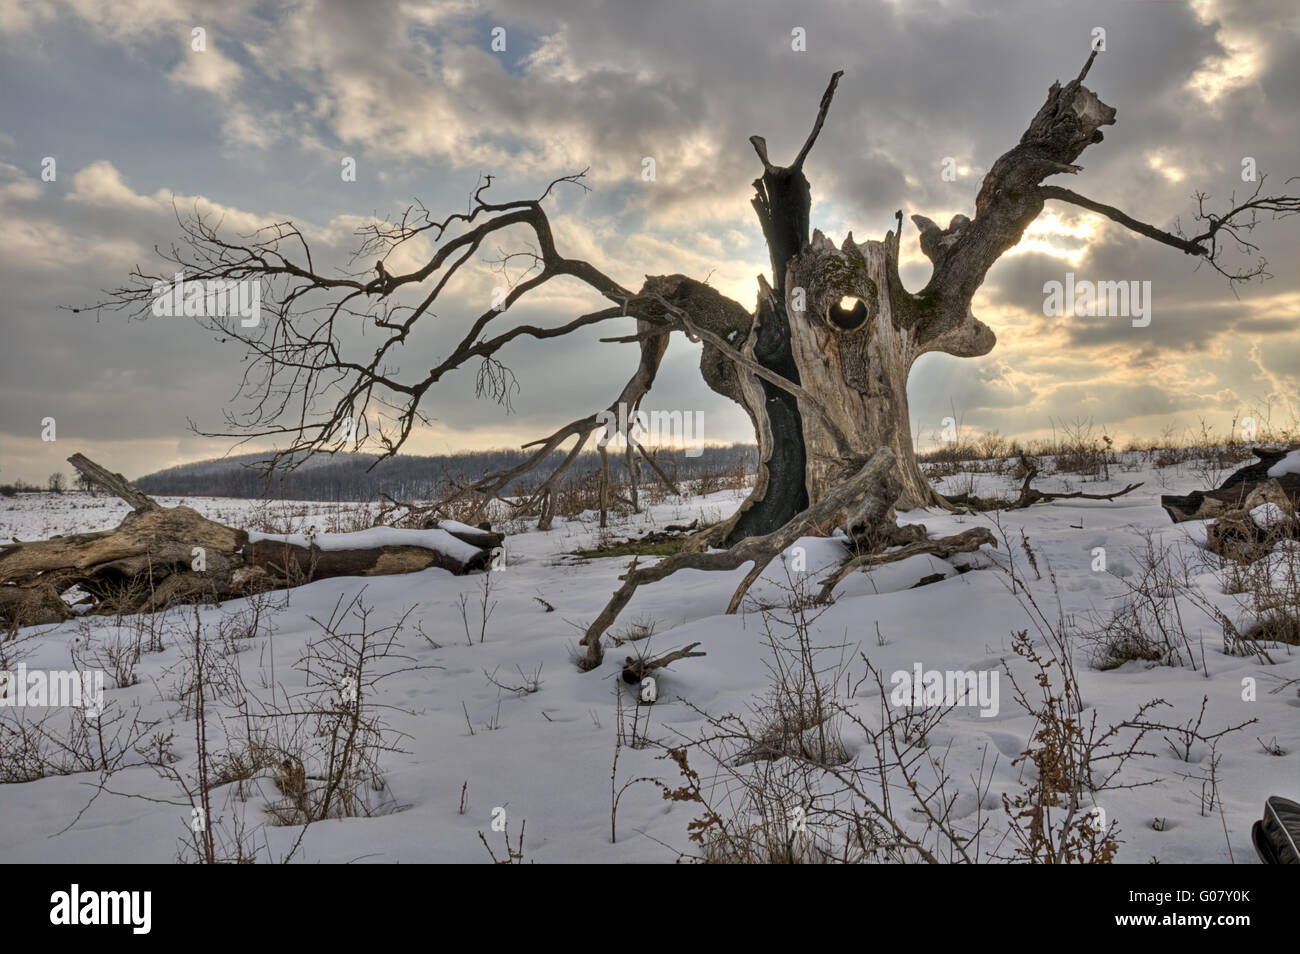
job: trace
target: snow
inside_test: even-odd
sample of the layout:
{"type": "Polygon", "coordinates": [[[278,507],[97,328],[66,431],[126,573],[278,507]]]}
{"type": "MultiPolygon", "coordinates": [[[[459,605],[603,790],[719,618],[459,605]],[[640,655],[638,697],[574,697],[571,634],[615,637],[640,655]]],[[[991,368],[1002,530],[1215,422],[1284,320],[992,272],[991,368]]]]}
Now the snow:
{"type": "Polygon", "coordinates": [[[1283,524],[1286,520],[1286,514],[1278,505],[1272,502],[1267,502],[1250,510],[1249,514],[1251,519],[1257,527],[1266,530],[1270,530],[1283,524]]]}
{"type": "Polygon", "coordinates": [[[438,522],[438,528],[453,533],[468,533],[476,535],[482,534],[484,531],[479,528],[475,527],[456,521],[448,519],[440,519],[438,522]]]}
{"type": "MultiPolygon", "coordinates": [[[[619,584],[627,558],[579,559],[569,555],[606,539],[731,514],[744,494],[727,490],[704,498],[673,497],[602,532],[591,518],[556,522],[552,531],[511,534],[501,571],[458,577],[438,568],[407,575],[325,579],[274,596],[266,631],[226,658],[251,696],[265,703],[308,691],[310,675],[294,666],[339,603],[361,593],[376,628],[407,618],[390,674],[372,689],[400,750],[382,757],[385,791],[374,799],[378,814],[311,824],[293,860],[307,863],[486,862],[479,831],[501,855],[502,835],[491,828],[495,810],[504,809],[512,840],[525,820],[524,859],[542,862],[673,862],[678,851],[695,851],[686,831],[699,806],[666,801],[652,784],[632,785],[619,800],[616,843],[610,837],[610,778],[618,720],[619,665],[636,644],[610,649],[600,669],[582,674],[572,662],[579,637],[619,584]],[[540,667],[540,690],[518,694],[492,683],[510,685],[540,667]],[[478,613],[486,584],[493,608],[480,643],[478,613]]],[[[924,523],[932,536],[990,526],[999,546],[945,560],[921,556],[848,577],[814,625],[816,639],[856,661],[861,652],[881,671],[1009,669],[1027,686],[1032,675],[1011,649],[1012,633],[1035,629],[1024,588],[1054,620],[1108,619],[1122,603],[1147,545],[1187,562],[1191,584],[1204,600],[1240,626],[1250,619],[1249,593],[1228,593],[1202,550],[1204,523],[1171,524],[1158,497],[1203,486],[1184,465],[1159,470],[1130,459],[1105,482],[1066,475],[1039,480],[1041,489],[1111,492],[1138,480],[1145,486],[1114,501],[1064,500],[991,516],[912,512],[899,519],[924,523]],[[1094,570],[1097,548],[1104,548],[1107,571],[1094,570]],[[916,589],[915,583],[936,573],[945,578],[916,589]],[[1013,597],[1008,568],[1023,589],[1013,597]],[[1022,533],[1039,567],[1029,564],[1022,533]]],[[[1134,787],[1104,793],[1099,803],[1120,829],[1119,862],[1223,862],[1254,862],[1249,829],[1269,794],[1295,797],[1300,769],[1300,657],[1293,646],[1271,645],[1272,664],[1224,652],[1222,622],[1190,603],[1179,603],[1198,667],[1129,662],[1110,670],[1092,667],[1084,644],[1074,646],[1083,700],[1102,727],[1128,719],[1144,700],[1165,699],[1167,722],[1196,720],[1204,698],[1207,733],[1253,719],[1258,721],[1219,740],[1214,756],[1222,809],[1203,810],[1201,777],[1210,770],[1208,747],[1183,762],[1155,736],[1146,747],[1156,753],[1125,770],[1134,787]]],[[[761,615],[750,606],[732,617],[722,612],[748,565],[729,573],[688,571],[639,589],[612,630],[654,622],[647,649],[656,655],[698,640],[706,656],[676,663],[659,679],[657,704],[641,708],[641,732],[674,746],[708,731],[702,714],[748,711],[771,683],[761,615]]],[[[184,794],[148,766],[136,764],[113,776],[112,792],[95,797],[93,772],[0,786],[0,860],[8,862],[171,862],[188,838],[191,812],[184,794]]],[[[974,708],[952,710],[932,740],[962,792],[954,810],[969,820],[978,808],[1001,823],[1000,793],[1019,791],[1026,768],[1013,763],[1029,745],[1036,723],[1014,704],[1004,673],[1000,709],[988,718],[974,708]],[[969,792],[969,780],[996,759],[986,799],[969,792]]],[[[171,695],[187,650],[175,635],[162,651],[141,656],[136,685],[105,689],[106,701],[159,723],[154,732],[173,733],[178,772],[194,773],[195,726],[171,695]]],[[[0,539],[113,527],[127,508],[101,497],[31,495],[0,502],[0,539]]],[[[247,786],[226,785],[213,793],[214,823],[228,840],[237,822],[256,833],[260,861],[286,856],[302,829],[267,825],[266,803],[278,795],[265,777],[247,786]]],[[[99,643],[134,632],[135,618],[86,617],[56,626],[31,628],[1,649],[33,668],[65,669],[87,632],[99,643]]],[[[789,577],[816,585],[845,555],[836,541],[807,537],[771,566],[750,592],[755,602],[780,603],[789,577]]],[[[618,754],[617,783],[650,775],[679,784],[661,749],[623,747],[618,754]]],[[[183,502],[218,520],[248,527],[265,515],[253,502],[193,497],[183,502]]],[[[209,701],[208,748],[219,752],[241,723],[232,699],[209,701]]],[[[297,533],[328,524],[333,504],[282,503],[297,533]]],[[[198,610],[209,635],[249,607],[248,600],[198,610]]],[[[391,539],[387,531],[317,535],[330,546],[391,539]]],[[[1017,480],[980,473],[976,493],[1016,493],[1017,480]]],[[[866,714],[879,710],[880,691],[868,682],[852,699],[866,714]]],[[[875,757],[862,733],[845,732],[845,745],[859,761],[875,757]]],[[[163,619],[180,634],[193,609],[163,619]]],[[[692,764],[706,779],[717,774],[693,749],[692,764]]],[[[940,485],[953,493],[968,477],[960,474],[940,485]]],[[[440,531],[415,532],[440,547],[440,531]]]]}
{"type": "Polygon", "coordinates": [[[1287,474],[1300,474],[1300,449],[1287,454],[1267,470],[1267,476],[1271,478],[1281,477],[1287,474]]]}
{"type": "MultiPolygon", "coordinates": [[[[55,535],[104,530],[116,527],[131,509],[124,501],[106,494],[91,495],[70,492],[62,494],[23,494],[10,498],[0,498],[0,541],[46,539],[55,535]]],[[[338,530],[358,518],[358,510],[374,515],[380,509],[379,505],[306,501],[262,501],[220,497],[182,496],[155,496],[156,501],[164,507],[189,506],[212,520],[252,531],[276,527],[292,528],[304,533],[313,528],[324,531],[338,530]]]]}
{"type": "Polygon", "coordinates": [[[342,533],[301,533],[273,534],[254,531],[249,532],[249,543],[268,541],[306,548],[314,546],[323,551],[332,551],[377,548],[387,546],[413,546],[437,551],[465,563],[480,553],[480,549],[459,539],[444,529],[419,530],[376,527],[365,530],[342,533]]]}

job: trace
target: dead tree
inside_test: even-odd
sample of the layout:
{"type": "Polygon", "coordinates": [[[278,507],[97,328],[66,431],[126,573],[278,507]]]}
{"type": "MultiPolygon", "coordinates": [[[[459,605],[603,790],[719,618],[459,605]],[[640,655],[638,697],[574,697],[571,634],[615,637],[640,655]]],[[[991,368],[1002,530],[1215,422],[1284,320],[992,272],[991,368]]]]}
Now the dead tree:
{"type": "MultiPolygon", "coordinates": [[[[744,407],[751,419],[760,451],[755,488],[733,516],[699,535],[694,549],[742,547],[748,539],[775,535],[859,473],[874,451],[889,448],[898,509],[947,504],[921,475],[911,442],[906,387],[912,363],[929,351],[971,357],[989,353],[996,335],[971,312],[971,303],[989,268],[1021,238],[1049,200],[1074,204],[1208,263],[1233,283],[1267,277],[1263,261],[1235,270],[1224,263],[1224,251],[1258,252],[1248,237],[1262,214],[1277,217],[1300,211],[1300,198],[1261,192],[1216,214],[1198,195],[1199,234],[1164,231],[1074,191],[1043,183],[1050,177],[1081,172],[1077,159],[1117,114],[1083,83],[1097,55],[1093,51],[1077,78],[1053,85],[1019,142],[993,162],[975,197],[974,216],[956,215],[944,229],[923,215],[913,215],[921,250],[933,264],[930,279],[918,292],[903,287],[898,267],[903,215],[881,239],[833,241],[810,227],[811,188],[803,168],[826,121],[841,73],[834,73],[821,99],[811,132],[789,166],[776,164],[761,136],[750,139],[763,168],[752,200],[770,253],[772,277],[758,277],[757,305],[752,311],[699,280],[682,275],[650,276],[635,292],[585,261],[567,257],[558,249],[542,202],[558,186],[583,185],[583,173],[556,179],[537,199],[489,202],[490,175],[476,189],[466,210],[437,219],[418,203],[397,220],[364,227],[353,262],[381,263],[332,274],[316,264],[307,237],[291,222],[280,222],[232,242],[202,213],[179,216],[183,241],[162,256],[168,267],[155,274],[134,269],[127,284],[93,307],[144,314],[179,269],[188,281],[260,281],[263,323],[249,330],[236,318],[199,319],[250,354],[244,381],[254,401],[251,411],[226,418],[230,429],[208,436],[285,441],[267,463],[291,469],[312,453],[367,447],[395,454],[424,419],[420,406],[430,390],[451,372],[477,365],[477,393],[508,406],[518,385],[500,353],[517,340],[560,338],[593,325],[632,321],[606,340],[633,346],[638,360],[604,412],[635,407],[651,388],[673,331],[703,344],[701,374],[711,389],[744,407]],[[528,243],[495,259],[508,291],[443,347],[444,357],[424,375],[400,376],[394,369],[403,348],[417,333],[446,327],[433,310],[449,283],[474,255],[522,234],[528,243]],[[610,304],[554,328],[510,322],[505,315],[531,292],[560,277],[582,281],[610,304]],[[436,249],[421,267],[400,275],[381,267],[392,252],[418,236],[436,249]]],[[[455,488],[439,505],[470,497],[482,508],[569,445],[562,461],[516,506],[550,527],[557,484],[602,425],[594,411],[525,446],[535,451],[525,462],[455,488]]],[[[877,520],[893,524],[893,507],[885,506],[877,520]]]]}

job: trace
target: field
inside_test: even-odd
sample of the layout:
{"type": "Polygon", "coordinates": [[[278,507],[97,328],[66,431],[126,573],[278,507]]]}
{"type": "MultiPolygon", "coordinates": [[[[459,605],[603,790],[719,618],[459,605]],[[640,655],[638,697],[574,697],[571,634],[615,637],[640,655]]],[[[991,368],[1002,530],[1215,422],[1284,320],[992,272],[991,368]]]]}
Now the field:
{"type": "MultiPolygon", "coordinates": [[[[1205,523],[1171,524],[1157,498],[1211,485],[1203,460],[1168,461],[1137,451],[1109,455],[1094,474],[1071,473],[1044,459],[1040,490],[1108,493],[1140,481],[1144,486],[1112,501],[1066,500],[999,512],[900,514],[936,535],[989,526],[999,546],[943,560],[925,555],[849,576],[823,604],[817,584],[846,558],[839,539],[804,538],[762,577],[739,614],[722,613],[743,572],[685,572],[640,589],[619,621],[603,667],[585,674],[574,665],[577,640],[605,603],[644,533],[726,517],[743,498],[743,489],[657,498],[638,515],[620,507],[603,530],[594,511],[581,512],[543,533],[512,523],[502,562],[494,572],[459,577],[434,569],[403,576],[323,580],[253,599],[121,619],[98,617],[15,631],[0,641],[0,669],[105,669],[105,710],[96,722],[71,709],[0,706],[0,859],[9,862],[164,862],[216,858],[265,862],[672,862],[682,857],[740,860],[1064,860],[1255,863],[1249,828],[1270,793],[1295,797],[1300,770],[1300,659],[1294,637],[1297,549],[1285,543],[1255,568],[1224,564],[1203,549],[1205,523]],[[976,673],[987,690],[979,705],[895,698],[900,679],[920,671],[976,673]],[[702,653],[659,670],[650,689],[619,678],[625,656],[647,658],[697,642],[702,653]]],[[[0,540],[114,527],[127,510],[121,501],[72,493],[22,495],[0,501],[0,540]]],[[[368,525],[372,511],[352,505],[161,498],[245,529],[344,531],[368,525]]],[[[1015,459],[953,464],[938,486],[946,493],[1016,496],[1015,459]]]]}

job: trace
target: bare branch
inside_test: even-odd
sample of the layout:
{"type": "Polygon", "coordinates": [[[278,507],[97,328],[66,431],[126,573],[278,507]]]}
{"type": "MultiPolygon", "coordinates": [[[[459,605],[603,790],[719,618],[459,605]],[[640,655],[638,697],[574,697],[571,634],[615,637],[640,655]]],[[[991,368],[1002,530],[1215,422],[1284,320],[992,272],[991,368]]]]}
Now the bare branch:
{"type": "Polygon", "coordinates": [[[1102,141],[1101,126],[1114,124],[1115,111],[1081,83],[1097,51],[1093,51],[1079,77],[1065,84],[1053,83],[1044,103],[1017,145],[997,159],[983,180],[976,201],[976,217],[956,216],[944,231],[924,216],[912,216],[921,233],[921,249],[933,263],[933,271],[925,288],[916,295],[911,319],[920,342],[933,340],[968,322],[970,303],[992,264],[1017,242],[1042,209],[1044,200],[1038,186],[1046,176],[1080,171],[1074,162],[1088,145],[1102,141]]]}
{"type": "Polygon", "coordinates": [[[840,70],[833,73],[828,85],[821,99],[813,127],[804,145],[796,157],[790,168],[795,169],[801,169],[806,158],[819,135],[827,115],[838,83],[844,71],[840,70]]]}
{"type": "Polygon", "coordinates": [[[1146,237],[1178,249],[1188,254],[1205,255],[1207,250],[1195,243],[1132,218],[1119,209],[1094,201],[1065,188],[1051,185],[1039,186],[1039,193],[1045,199],[1054,199],[1071,203],[1103,215],[1146,237]]]}
{"type": "Polygon", "coordinates": [[[1198,204],[1197,221],[1208,223],[1206,230],[1192,237],[1186,236],[1179,227],[1176,232],[1165,231],[1135,219],[1118,209],[1093,200],[1067,189],[1051,185],[1039,185],[1038,192],[1043,198],[1064,201],[1106,216],[1133,231],[1191,255],[1202,257],[1218,272],[1228,278],[1232,285],[1254,279],[1268,277],[1267,262],[1261,257],[1249,268],[1230,270],[1222,265],[1223,242],[1221,235],[1230,237],[1240,251],[1258,253],[1258,247],[1246,239],[1242,233],[1252,231],[1259,223],[1259,212],[1271,213],[1273,219],[1285,218],[1300,211],[1300,197],[1285,195],[1261,195],[1266,175],[1261,175],[1251,198],[1238,204],[1234,195],[1229,201],[1235,204],[1226,212],[1218,214],[1206,211],[1207,194],[1199,192],[1194,196],[1198,204]]]}
{"type": "Polygon", "coordinates": [[[237,391],[253,399],[251,410],[225,413],[226,428],[205,434],[238,439],[237,446],[252,440],[286,438],[287,444],[269,453],[266,468],[292,469],[312,454],[364,448],[373,439],[380,451],[375,462],[397,452],[425,417],[418,408],[427,391],[445,375],[477,359],[477,392],[507,406],[518,385],[496,353],[518,337],[553,338],[629,313],[630,292],[589,263],[559,254],[541,201],[561,182],[585,187],[581,174],[555,179],[537,199],[497,203],[486,201],[490,175],[476,189],[467,210],[435,222],[421,206],[409,208],[396,224],[370,225],[358,230],[362,246],[352,257],[382,255],[422,233],[440,243],[425,265],[407,274],[389,274],[381,256],[375,267],[376,276],[319,273],[308,241],[293,223],[274,223],[234,241],[220,235],[220,223],[196,208],[186,216],[177,211],[182,243],[157,252],[166,266],[154,275],[134,268],[127,286],[110,291],[90,311],[126,311],[134,317],[147,317],[161,287],[170,288],[179,272],[184,282],[254,282],[260,286],[261,318],[246,326],[236,315],[195,316],[224,340],[240,342],[250,353],[237,391]],[[398,378],[394,361],[421,318],[428,315],[448,285],[490,238],[522,228],[530,230],[536,246],[525,252],[503,252],[498,265],[526,262],[524,274],[507,281],[505,300],[482,312],[447,356],[421,380],[398,378]],[[574,277],[619,306],[592,312],[552,329],[522,323],[491,337],[484,334],[510,307],[532,291],[561,276],[574,277]],[[432,281],[432,286],[415,306],[395,303],[398,291],[432,281]],[[368,329],[382,334],[367,357],[352,357],[368,329]]]}

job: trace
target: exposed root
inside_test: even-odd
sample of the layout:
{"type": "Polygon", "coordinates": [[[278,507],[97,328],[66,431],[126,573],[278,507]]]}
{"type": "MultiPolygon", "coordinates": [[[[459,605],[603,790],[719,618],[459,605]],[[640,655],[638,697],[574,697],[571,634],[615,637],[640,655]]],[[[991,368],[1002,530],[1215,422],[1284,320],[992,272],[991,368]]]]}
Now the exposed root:
{"type": "Polygon", "coordinates": [[[935,540],[919,540],[893,550],[860,554],[844,564],[834,574],[822,581],[822,588],[818,599],[828,600],[835,586],[851,573],[864,566],[896,562],[916,555],[927,554],[945,558],[957,552],[971,552],[986,544],[997,547],[996,539],[987,528],[974,528],[955,535],[935,540]]]}
{"type": "MultiPolygon", "coordinates": [[[[651,567],[639,568],[635,558],[622,578],[624,582],[588,629],[581,642],[588,649],[580,665],[588,671],[599,665],[603,658],[601,639],[640,585],[660,580],[682,569],[733,570],[752,560],[754,566],[736,590],[726,610],[729,615],[735,613],[751,585],[778,554],[802,536],[825,530],[841,521],[846,513],[872,512],[879,509],[882,488],[888,487],[895,460],[892,450],[883,446],[873,454],[855,475],[844,481],[818,503],[799,514],[776,531],[762,536],[748,538],[727,550],[708,552],[683,552],[669,556],[651,567]]],[[[892,502],[884,499],[884,509],[892,502]]]]}

